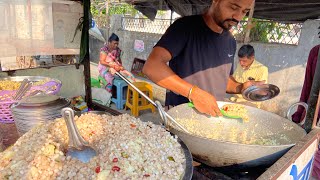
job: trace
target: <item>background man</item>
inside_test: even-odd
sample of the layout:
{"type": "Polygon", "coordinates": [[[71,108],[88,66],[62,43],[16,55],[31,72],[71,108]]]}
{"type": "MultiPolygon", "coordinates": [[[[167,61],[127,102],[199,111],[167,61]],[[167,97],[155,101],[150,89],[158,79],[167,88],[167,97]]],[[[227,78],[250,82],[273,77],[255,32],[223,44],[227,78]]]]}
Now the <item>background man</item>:
{"type": "MultiPolygon", "coordinates": [[[[263,81],[267,82],[268,80],[268,68],[259,62],[255,59],[255,52],[253,47],[249,44],[245,45],[244,45],[239,49],[238,54],[239,62],[235,71],[232,76],[238,82],[243,83],[247,81],[253,80],[258,81],[263,81]]],[[[231,101],[238,102],[246,102],[248,103],[242,96],[241,94],[234,94],[230,99],[231,101]]],[[[251,104],[247,104],[250,105],[252,104],[260,108],[261,104],[261,102],[249,102],[251,104]]]]}
{"type": "Polygon", "coordinates": [[[252,81],[241,83],[237,82],[230,76],[234,59],[234,55],[236,50],[236,42],[229,30],[239,22],[250,10],[253,0],[214,0],[208,11],[201,15],[186,16],[177,20],[168,28],[166,32],[155,46],[149,56],[143,69],[143,73],[147,75],[149,79],[161,86],[169,90],[166,95],[166,106],[173,106],[192,101],[198,111],[214,116],[222,115],[216,101],[224,99],[226,92],[232,94],[241,93],[241,91],[252,85],[252,81]]]}

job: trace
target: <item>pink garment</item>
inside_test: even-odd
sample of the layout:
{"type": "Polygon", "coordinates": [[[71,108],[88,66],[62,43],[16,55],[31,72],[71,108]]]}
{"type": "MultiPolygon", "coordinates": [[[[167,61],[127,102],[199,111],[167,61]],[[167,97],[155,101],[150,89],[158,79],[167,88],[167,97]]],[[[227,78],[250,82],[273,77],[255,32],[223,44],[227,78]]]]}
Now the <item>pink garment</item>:
{"type": "MultiPolygon", "coordinates": [[[[305,78],[300,98],[300,102],[304,102],[307,103],[310,95],[312,85],[317,63],[318,54],[320,46],[320,45],[316,45],[318,46],[313,47],[310,51],[308,59],[307,64],[305,75],[305,78]]],[[[292,116],[293,121],[297,123],[300,123],[305,115],[306,112],[302,106],[299,106],[298,109],[292,116]]],[[[320,111],[319,110],[318,118],[319,120],[320,115],[320,111]]]]}
{"type": "Polygon", "coordinates": [[[315,153],[313,165],[312,176],[317,179],[320,179],[320,150],[319,150],[315,153]]]}
{"type": "Polygon", "coordinates": [[[105,89],[109,92],[113,91],[112,90],[112,88],[114,77],[109,71],[109,68],[99,63],[98,67],[99,75],[102,77],[106,80],[107,84],[105,87],[105,89]]]}
{"type": "MultiPolygon", "coordinates": [[[[112,91],[112,87],[114,78],[114,74],[113,76],[109,71],[109,67],[107,67],[104,65],[100,64],[100,62],[99,61],[98,69],[100,76],[104,78],[106,80],[107,84],[105,87],[106,90],[110,92],[112,91]]],[[[117,65],[122,66],[120,61],[120,57],[121,51],[118,47],[117,49],[110,52],[110,51],[106,44],[102,49],[101,47],[101,53],[105,53],[107,56],[107,58],[105,60],[106,63],[115,62],[117,65]]]]}

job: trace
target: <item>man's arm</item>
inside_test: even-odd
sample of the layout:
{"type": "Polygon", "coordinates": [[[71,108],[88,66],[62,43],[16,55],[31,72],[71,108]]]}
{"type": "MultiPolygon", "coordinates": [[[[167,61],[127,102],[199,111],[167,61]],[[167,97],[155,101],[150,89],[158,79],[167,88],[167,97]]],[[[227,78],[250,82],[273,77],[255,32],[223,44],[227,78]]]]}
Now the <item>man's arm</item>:
{"type": "Polygon", "coordinates": [[[167,64],[171,59],[171,55],[167,49],[160,47],[155,47],[152,51],[147,60],[143,68],[143,73],[147,75],[149,79],[161,86],[174,92],[190,99],[194,104],[197,110],[203,113],[210,114],[208,115],[214,116],[218,115],[221,116],[221,113],[216,101],[215,97],[207,92],[187,82],[174,73],[167,64]]]}
{"type": "Polygon", "coordinates": [[[183,96],[187,97],[190,89],[193,85],[183,80],[173,72],[169,66],[166,64],[172,59],[171,55],[167,49],[160,47],[155,47],[152,51],[147,60],[143,68],[143,73],[147,75],[149,79],[161,86],[174,92],[183,96]]]}
{"type": "Polygon", "coordinates": [[[241,94],[242,92],[243,91],[249,87],[255,85],[260,85],[265,83],[265,80],[261,81],[247,81],[243,83],[240,83],[235,80],[233,76],[229,76],[229,78],[227,86],[226,92],[230,94],[241,94]]]}
{"type": "Polygon", "coordinates": [[[230,94],[240,94],[242,89],[243,89],[243,83],[240,83],[235,80],[233,76],[230,75],[229,78],[227,86],[226,92],[230,94]]]}

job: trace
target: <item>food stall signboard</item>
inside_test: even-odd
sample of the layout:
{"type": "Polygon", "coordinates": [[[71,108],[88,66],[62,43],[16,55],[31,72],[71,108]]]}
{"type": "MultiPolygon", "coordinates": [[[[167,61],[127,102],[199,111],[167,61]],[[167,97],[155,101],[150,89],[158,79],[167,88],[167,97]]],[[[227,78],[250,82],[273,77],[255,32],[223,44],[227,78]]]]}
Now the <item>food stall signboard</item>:
{"type": "Polygon", "coordinates": [[[310,145],[309,147],[305,149],[297,159],[276,179],[279,180],[302,180],[306,180],[310,178],[312,170],[312,164],[314,159],[314,155],[317,150],[318,150],[318,139],[314,139],[314,140],[310,145]]]}

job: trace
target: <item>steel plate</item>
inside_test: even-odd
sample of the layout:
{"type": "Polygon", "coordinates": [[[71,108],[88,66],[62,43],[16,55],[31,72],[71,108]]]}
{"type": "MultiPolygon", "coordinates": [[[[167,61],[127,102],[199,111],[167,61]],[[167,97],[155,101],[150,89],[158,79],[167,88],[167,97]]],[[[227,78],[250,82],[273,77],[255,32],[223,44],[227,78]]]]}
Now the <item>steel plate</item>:
{"type": "Polygon", "coordinates": [[[45,105],[53,102],[59,99],[60,97],[55,95],[39,94],[41,95],[37,95],[29,97],[23,98],[20,102],[21,105],[26,106],[32,106],[45,105]]]}
{"type": "Polygon", "coordinates": [[[36,82],[45,80],[50,81],[54,81],[60,84],[61,84],[61,81],[57,79],[41,76],[9,76],[7,77],[2,77],[1,76],[0,81],[6,80],[11,81],[23,81],[24,79],[28,79],[29,81],[36,82]]]}
{"type": "Polygon", "coordinates": [[[243,98],[249,101],[255,101],[255,102],[259,101],[263,101],[271,99],[275,97],[280,93],[280,89],[276,86],[272,84],[262,84],[264,85],[251,86],[242,92],[242,94],[243,98]]]}

